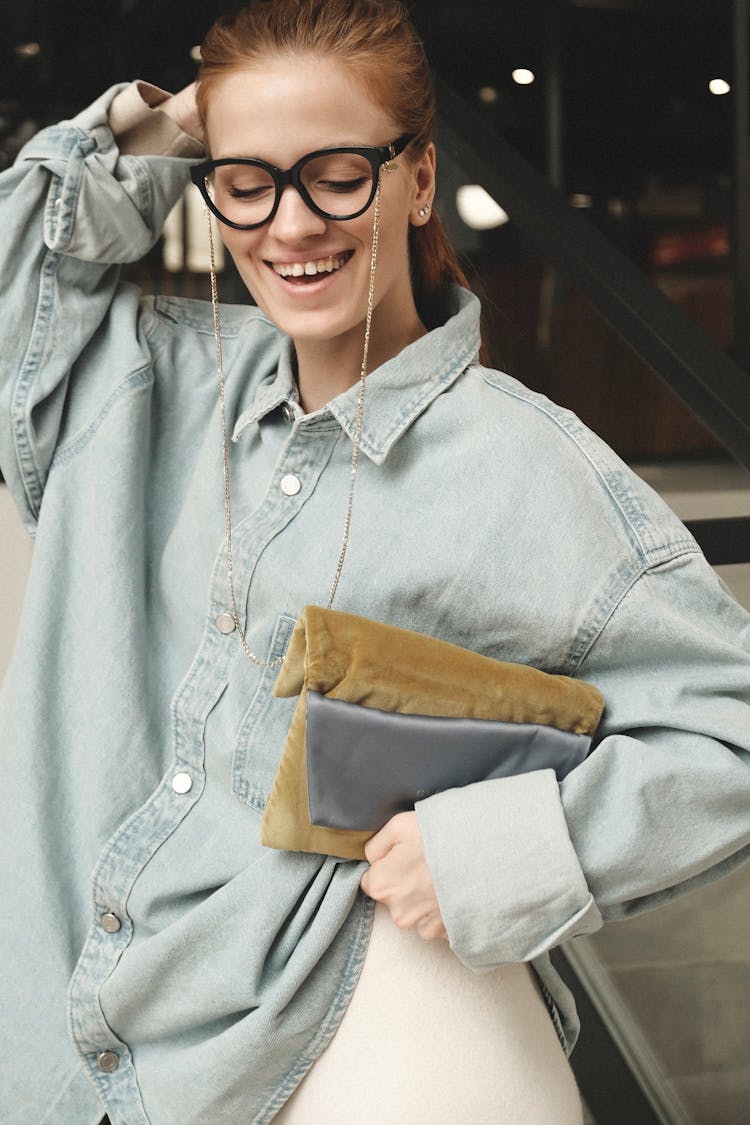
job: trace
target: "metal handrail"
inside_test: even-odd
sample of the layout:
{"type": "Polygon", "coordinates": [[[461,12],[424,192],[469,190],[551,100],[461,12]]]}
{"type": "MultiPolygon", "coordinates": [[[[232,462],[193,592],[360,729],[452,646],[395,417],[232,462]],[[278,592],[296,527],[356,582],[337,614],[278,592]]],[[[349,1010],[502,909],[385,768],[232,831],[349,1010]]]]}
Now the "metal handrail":
{"type": "Polygon", "coordinates": [[[709,563],[714,566],[744,564],[750,562],[750,516],[739,515],[725,518],[705,518],[685,521],[686,527],[694,535],[709,563]]]}
{"type": "Polygon", "coordinates": [[[437,77],[439,147],[449,150],[467,175],[490,193],[509,215],[523,237],[582,292],[611,326],[674,392],[740,463],[750,468],[750,376],[707,338],[641,271],[590,222],[568,204],[562,195],[507,142],[489,126],[480,113],[437,77]]]}

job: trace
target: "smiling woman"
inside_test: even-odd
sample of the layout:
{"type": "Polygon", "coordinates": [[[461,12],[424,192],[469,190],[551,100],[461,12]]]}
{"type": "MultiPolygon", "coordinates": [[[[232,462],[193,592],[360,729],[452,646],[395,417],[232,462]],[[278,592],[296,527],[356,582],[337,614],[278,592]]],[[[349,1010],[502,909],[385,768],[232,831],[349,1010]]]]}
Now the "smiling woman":
{"type": "MultiPolygon", "coordinates": [[[[36,545],[25,614],[0,705],[6,994],[0,1005],[4,1109],[13,1120],[183,1125],[229,1122],[388,1125],[581,1124],[581,1102],[566,1058],[579,1031],[573,1001],[548,960],[553,946],[677,894],[736,864],[750,842],[750,621],[718,582],[680,521],[575,417],[480,361],[480,311],[435,213],[434,100],[423,50],[398,0],[265,0],[219,21],[207,34],[198,84],[171,96],[144,83],[116,85],[76,117],[34,137],[0,183],[0,269],[6,305],[0,360],[0,467],[36,545]],[[493,706],[521,770],[435,792],[418,776],[412,800],[364,843],[365,861],[263,844],[262,822],[284,782],[285,744],[306,720],[305,702],[284,689],[304,619],[329,596],[320,619],[375,624],[391,638],[376,664],[370,643],[351,646],[363,679],[353,729],[377,729],[384,774],[396,773],[378,709],[386,698],[411,730],[439,727],[463,762],[472,731],[493,706]],[[119,266],[148,252],[191,176],[203,192],[210,232],[222,238],[258,308],[221,306],[214,282],[212,303],[143,295],[120,277],[119,266]],[[558,741],[550,684],[565,697],[591,694],[607,703],[600,725],[566,776],[521,752],[513,720],[531,743],[558,741]],[[445,651],[510,671],[517,693],[463,684],[442,665],[445,651]],[[414,652],[435,648],[439,677],[414,652]]],[[[340,703],[349,666],[320,625],[328,695],[340,703]]],[[[303,769],[291,804],[312,816],[303,769]]],[[[576,713],[562,741],[580,740],[576,713]]],[[[319,670],[305,649],[304,682],[319,670]]]]}
{"type": "Polygon", "coordinates": [[[381,201],[370,364],[376,368],[426,332],[415,303],[409,261],[409,229],[426,221],[418,212],[434,196],[434,148],[431,143],[411,148],[398,120],[372,97],[343,62],[300,52],[292,60],[272,54],[210,79],[210,96],[205,104],[206,139],[213,159],[198,169],[198,178],[220,220],[219,231],[253,297],[273,322],[294,339],[300,401],[306,409],[325,405],[332,389],[343,391],[358,378],[372,254],[373,214],[370,207],[380,183],[381,201]]]}

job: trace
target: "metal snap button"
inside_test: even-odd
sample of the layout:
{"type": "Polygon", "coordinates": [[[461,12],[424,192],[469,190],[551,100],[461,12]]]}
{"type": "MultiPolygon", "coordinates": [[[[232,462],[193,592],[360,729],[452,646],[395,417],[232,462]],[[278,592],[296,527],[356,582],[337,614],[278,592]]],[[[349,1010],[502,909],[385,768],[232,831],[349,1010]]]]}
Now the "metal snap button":
{"type": "Polygon", "coordinates": [[[282,414],[284,421],[288,424],[293,424],[294,420],[294,413],[293,409],[289,403],[284,403],[282,407],[282,414]]]}
{"type": "Polygon", "coordinates": [[[222,611],[216,616],[215,621],[216,626],[220,633],[227,635],[232,633],[235,628],[235,622],[232,614],[227,611],[222,611]]]}
{"type": "Polygon", "coordinates": [[[192,789],[193,781],[189,774],[181,772],[174,775],[171,781],[171,786],[174,792],[180,794],[186,794],[192,789]]]}
{"type": "Polygon", "coordinates": [[[121,922],[119,918],[115,913],[108,912],[101,915],[99,920],[102,927],[107,933],[117,933],[121,928],[121,922]]]}
{"type": "Polygon", "coordinates": [[[299,477],[294,474],[287,474],[282,479],[280,483],[281,491],[287,496],[293,496],[298,494],[302,487],[299,477]]]}
{"type": "Polygon", "coordinates": [[[97,1057],[98,1068],[105,1073],[112,1073],[118,1069],[119,1065],[119,1057],[117,1053],[110,1050],[100,1051],[97,1057]]]}

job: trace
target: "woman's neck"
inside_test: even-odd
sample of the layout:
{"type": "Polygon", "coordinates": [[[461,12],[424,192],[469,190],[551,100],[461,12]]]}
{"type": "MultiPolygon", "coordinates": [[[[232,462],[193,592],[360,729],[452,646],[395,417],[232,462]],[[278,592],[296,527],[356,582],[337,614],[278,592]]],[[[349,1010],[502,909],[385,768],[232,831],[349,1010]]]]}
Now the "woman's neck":
{"type": "MultiPolygon", "coordinates": [[[[364,340],[364,323],[345,337],[332,340],[295,340],[296,370],[300,405],[307,414],[324,407],[331,400],[357,383],[360,377],[364,340]]],[[[428,331],[415,311],[408,321],[400,323],[398,331],[389,333],[385,327],[377,322],[377,312],[373,317],[367,369],[373,371],[428,331]]]]}

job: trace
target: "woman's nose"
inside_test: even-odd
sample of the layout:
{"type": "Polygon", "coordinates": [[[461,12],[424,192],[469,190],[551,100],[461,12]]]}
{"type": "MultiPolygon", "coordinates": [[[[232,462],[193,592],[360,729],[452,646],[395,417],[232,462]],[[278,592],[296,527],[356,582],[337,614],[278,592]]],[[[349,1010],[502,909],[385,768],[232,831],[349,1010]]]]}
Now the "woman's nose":
{"type": "Polygon", "coordinates": [[[269,225],[270,233],[280,240],[291,241],[322,233],[326,228],[326,220],[311,210],[295,187],[288,184],[282,191],[278,207],[273,219],[269,225]]]}

